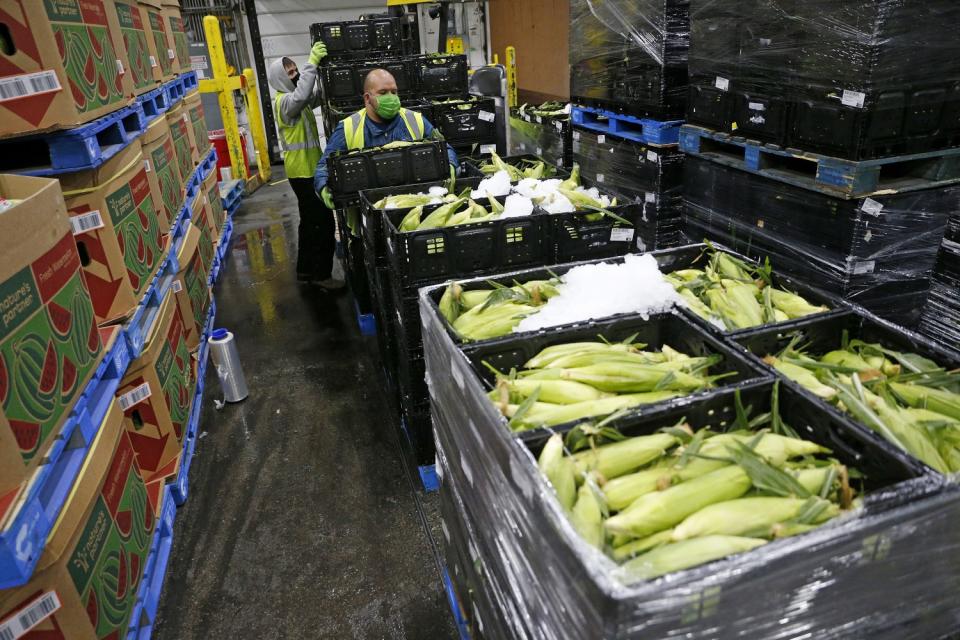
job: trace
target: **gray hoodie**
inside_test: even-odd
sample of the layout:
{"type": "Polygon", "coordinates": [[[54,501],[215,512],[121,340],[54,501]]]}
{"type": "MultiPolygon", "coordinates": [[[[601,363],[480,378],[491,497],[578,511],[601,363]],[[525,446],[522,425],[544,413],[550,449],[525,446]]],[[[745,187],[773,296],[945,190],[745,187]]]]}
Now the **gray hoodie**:
{"type": "Polygon", "coordinates": [[[281,116],[286,124],[291,125],[295,123],[304,107],[312,109],[319,106],[322,101],[317,85],[317,67],[307,64],[300,68],[300,77],[295,87],[284,66],[284,62],[290,58],[280,58],[272,62],[267,71],[269,85],[277,92],[283,94],[280,105],[281,116]]]}

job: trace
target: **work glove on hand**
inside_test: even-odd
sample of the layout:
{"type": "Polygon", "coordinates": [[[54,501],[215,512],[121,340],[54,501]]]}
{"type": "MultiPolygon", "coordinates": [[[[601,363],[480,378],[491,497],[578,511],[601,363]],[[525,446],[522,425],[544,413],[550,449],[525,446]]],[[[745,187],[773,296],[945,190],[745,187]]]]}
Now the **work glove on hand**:
{"type": "Polygon", "coordinates": [[[320,61],[327,56],[327,50],[325,44],[321,41],[317,41],[312,48],[308,60],[308,64],[315,66],[319,65],[320,61]]]}
{"type": "Polygon", "coordinates": [[[332,193],[329,188],[325,186],[322,190],[320,195],[322,200],[326,207],[332,210],[335,209],[332,193]]]}
{"type": "Polygon", "coordinates": [[[446,187],[448,192],[452,192],[455,186],[456,178],[456,173],[457,169],[454,165],[450,165],[450,176],[446,183],[446,187]]]}

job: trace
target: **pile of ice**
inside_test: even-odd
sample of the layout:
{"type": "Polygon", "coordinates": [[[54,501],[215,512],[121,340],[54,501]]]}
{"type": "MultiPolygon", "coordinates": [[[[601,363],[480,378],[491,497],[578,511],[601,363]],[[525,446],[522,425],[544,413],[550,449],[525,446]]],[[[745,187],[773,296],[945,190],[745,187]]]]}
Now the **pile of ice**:
{"type": "Polygon", "coordinates": [[[563,282],[557,287],[559,292],[540,308],[539,312],[523,319],[513,331],[523,332],[626,313],[637,314],[646,319],[652,314],[667,311],[676,305],[685,306],[682,298],[664,278],[654,257],[648,254],[640,255],[626,255],[622,264],[603,263],[574,267],[562,277],[563,282]]]}
{"type": "Polygon", "coordinates": [[[507,196],[511,191],[511,183],[509,173],[501,170],[486,178],[481,181],[476,189],[471,191],[470,198],[474,200],[483,199],[490,197],[507,196]]]}
{"type": "Polygon", "coordinates": [[[532,200],[528,197],[515,193],[509,195],[506,199],[503,212],[500,217],[505,218],[519,217],[528,216],[532,214],[534,207],[532,200]]]}
{"type": "MultiPolygon", "coordinates": [[[[509,174],[505,171],[498,171],[480,182],[476,189],[471,191],[470,198],[474,200],[481,200],[491,197],[508,196],[503,214],[499,217],[516,217],[530,215],[536,203],[549,213],[563,213],[576,211],[575,205],[557,189],[564,182],[560,179],[544,179],[524,178],[514,185],[511,184],[509,174]]],[[[613,201],[610,197],[600,193],[596,187],[586,188],[579,186],[574,190],[583,193],[600,202],[602,207],[609,207],[613,201]]]]}

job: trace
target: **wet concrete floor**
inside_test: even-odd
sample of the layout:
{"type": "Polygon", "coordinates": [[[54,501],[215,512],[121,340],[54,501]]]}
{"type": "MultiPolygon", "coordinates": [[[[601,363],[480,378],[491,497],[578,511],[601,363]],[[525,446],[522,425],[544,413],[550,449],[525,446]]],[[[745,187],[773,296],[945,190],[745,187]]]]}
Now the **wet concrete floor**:
{"type": "Polygon", "coordinates": [[[213,402],[221,393],[212,367],[208,368],[196,456],[191,469],[188,501],[177,513],[172,554],[153,637],[159,640],[221,639],[352,638],[442,639],[456,637],[453,622],[443,591],[428,529],[438,527],[436,496],[422,493],[401,461],[391,411],[376,353],[375,339],[359,336],[349,293],[333,296],[294,282],[297,214],[293,191],[286,182],[264,187],[244,201],[235,220],[234,245],[225,271],[214,292],[217,305],[216,325],[234,331],[250,392],[248,400],[216,410],[213,402]]]}

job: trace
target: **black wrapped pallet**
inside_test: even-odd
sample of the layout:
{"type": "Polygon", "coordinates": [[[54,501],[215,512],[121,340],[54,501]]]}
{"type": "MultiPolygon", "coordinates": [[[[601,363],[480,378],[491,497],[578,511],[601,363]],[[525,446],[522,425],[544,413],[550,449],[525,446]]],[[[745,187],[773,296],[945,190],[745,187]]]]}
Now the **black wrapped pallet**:
{"type": "Polygon", "coordinates": [[[690,122],[751,139],[856,160],[923,152],[955,146],[960,142],[960,47],[954,27],[960,20],[960,5],[952,0],[905,2],[898,0],[732,0],[728,2],[693,2],[690,13],[692,35],[689,60],[691,82],[687,118],[690,122]]]}
{"type": "MultiPolygon", "coordinates": [[[[933,275],[930,288],[919,326],[918,331],[940,344],[960,354],[960,242],[955,240],[954,231],[950,229],[942,242],[933,275]]],[[[959,213],[951,217],[951,224],[960,218],[959,213]]]]}
{"type": "Polygon", "coordinates": [[[684,113],[687,88],[687,58],[690,39],[689,0],[612,0],[600,3],[595,0],[573,0],[570,4],[570,38],[569,49],[571,102],[637,116],[668,120],[675,119],[684,113]]]}
{"type": "Polygon", "coordinates": [[[559,116],[535,116],[512,107],[509,120],[510,134],[510,147],[508,151],[509,156],[524,155],[532,155],[537,156],[558,167],[570,169],[573,161],[572,130],[569,113],[559,116]]]}
{"type": "MultiPolygon", "coordinates": [[[[939,637],[956,628],[958,620],[951,595],[956,583],[956,563],[942,560],[954,556],[960,548],[952,532],[960,521],[960,495],[937,478],[921,477],[882,442],[861,438],[805,397],[786,388],[780,397],[782,413],[803,436],[830,446],[844,463],[864,469],[869,490],[862,511],[800,536],[772,542],[760,549],[650,581],[632,583],[608,558],[579,538],[535,464],[536,438],[527,445],[504,428],[471,363],[452,342],[442,327],[424,306],[424,338],[442,488],[455,494],[471,521],[476,542],[466,550],[478,555],[497,615],[507,628],[504,637],[554,639],[664,638],[694,640],[741,637],[801,636],[829,637],[841,629],[853,629],[872,638],[939,637]]],[[[649,409],[621,426],[630,434],[651,433],[685,419],[696,427],[727,424],[734,419],[734,390],[721,390],[689,402],[649,409]]],[[[740,385],[741,400],[758,414],[770,409],[770,383],[740,385]]]]}
{"type": "Polygon", "coordinates": [[[755,259],[769,258],[779,271],[823,289],[906,326],[914,326],[918,320],[947,220],[951,212],[960,209],[960,187],[955,186],[854,198],[847,198],[794,186],[695,157],[685,159],[685,188],[684,227],[687,237],[698,240],[712,239],[755,259]]]}

